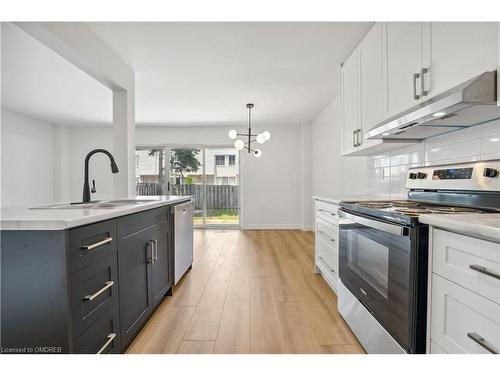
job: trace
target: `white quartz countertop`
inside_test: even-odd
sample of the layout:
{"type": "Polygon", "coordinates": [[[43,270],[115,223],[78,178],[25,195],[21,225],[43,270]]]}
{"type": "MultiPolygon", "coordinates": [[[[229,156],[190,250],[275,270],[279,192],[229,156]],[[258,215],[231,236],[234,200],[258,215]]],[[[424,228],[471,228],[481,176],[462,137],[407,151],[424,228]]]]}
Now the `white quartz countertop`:
{"type": "Polygon", "coordinates": [[[485,214],[471,213],[465,214],[439,214],[419,215],[419,221],[429,225],[469,236],[478,237],[496,242],[500,242],[500,213],[485,214]]]}
{"type": "Polygon", "coordinates": [[[139,196],[131,199],[146,201],[138,204],[133,203],[117,207],[93,209],[83,208],[59,209],[30,209],[30,207],[9,207],[0,209],[0,229],[5,230],[62,230],[92,223],[117,217],[168,205],[173,205],[190,200],[192,196],[139,196]]]}
{"type": "Polygon", "coordinates": [[[391,198],[386,196],[368,195],[339,195],[331,194],[333,195],[321,196],[313,196],[313,199],[331,203],[338,204],[342,201],[359,201],[382,200],[391,200],[391,198]]]}

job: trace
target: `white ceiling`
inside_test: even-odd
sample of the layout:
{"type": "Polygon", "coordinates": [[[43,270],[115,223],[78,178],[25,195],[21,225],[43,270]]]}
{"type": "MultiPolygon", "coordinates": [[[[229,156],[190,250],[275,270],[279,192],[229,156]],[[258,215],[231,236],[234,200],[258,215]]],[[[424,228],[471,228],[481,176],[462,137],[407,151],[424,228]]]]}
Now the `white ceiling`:
{"type": "MultiPolygon", "coordinates": [[[[369,27],[371,23],[126,23],[89,23],[90,27],[136,71],[136,122],[141,125],[193,125],[242,123],[246,121],[246,102],[255,102],[254,117],[256,123],[288,124],[309,121],[337,94],[340,86],[338,65],[344,60],[369,27]]],[[[2,28],[2,86],[4,107],[52,122],[73,125],[109,123],[111,119],[111,94],[109,90],[11,24],[2,28]]]]}
{"type": "Polygon", "coordinates": [[[1,65],[2,83],[2,107],[17,112],[54,124],[70,125],[71,126],[93,124],[91,125],[109,124],[112,120],[112,93],[109,89],[14,25],[9,23],[2,23],[1,65]]]}

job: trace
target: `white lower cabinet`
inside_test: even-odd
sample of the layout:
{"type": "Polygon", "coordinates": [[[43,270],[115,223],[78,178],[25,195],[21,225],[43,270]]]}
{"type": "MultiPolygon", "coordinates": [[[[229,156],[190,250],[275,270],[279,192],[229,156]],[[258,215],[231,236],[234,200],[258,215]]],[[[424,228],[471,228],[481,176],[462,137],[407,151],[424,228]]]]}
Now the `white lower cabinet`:
{"type": "Polygon", "coordinates": [[[332,289],[337,293],[339,279],[338,276],[338,243],[339,237],[338,230],[338,205],[328,202],[316,200],[315,231],[315,272],[320,273],[325,280],[332,289]]]}
{"type": "Polygon", "coordinates": [[[433,273],[432,280],[431,312],[432,316],[431,323],[432,340],[449,353],[491,353],[487,348],[497,352],[500,348],[500,306],[493,302],[454,283],[433,273]]]}
{"type": "Polygon", "coordinates": [[[500,281],[497,276],[499,268],[500,244],[470,237],[431,227],[431,244],[430,271],[428,301],[428,353],[472,353],[477,354],[498,353],[500,349],[500,281]]]}

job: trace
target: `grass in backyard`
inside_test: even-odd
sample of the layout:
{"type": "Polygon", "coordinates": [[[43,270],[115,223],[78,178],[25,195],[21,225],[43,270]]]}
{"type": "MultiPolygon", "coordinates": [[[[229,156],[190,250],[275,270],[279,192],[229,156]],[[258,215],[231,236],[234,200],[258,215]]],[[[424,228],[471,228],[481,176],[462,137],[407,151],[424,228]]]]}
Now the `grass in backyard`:
{"type": "MultiPolygon", "coordinates": [[[[234,225],[239,223],[238,209],[209,209],[207,211],[206,224],[232,224],[234,225]]],[[[202,225],[203,221],[202,214],[197,212],[194,217],[194,225],[202,225]]]]}

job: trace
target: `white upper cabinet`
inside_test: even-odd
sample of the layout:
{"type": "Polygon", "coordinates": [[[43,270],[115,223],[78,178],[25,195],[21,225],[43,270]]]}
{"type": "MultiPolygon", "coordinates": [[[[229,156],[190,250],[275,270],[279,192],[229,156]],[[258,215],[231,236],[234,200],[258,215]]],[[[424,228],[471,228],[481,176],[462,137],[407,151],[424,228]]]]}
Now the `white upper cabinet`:
{"type": "Polygon", "coordinates": [[[384,84],[383,61],[383,44],[382,23],[376,23],[370,30],[362,41],[359,46],[360,72],[360,78],[361,118],[360,147],[364,148],[368,147],[380,141],[364,140],[364,134],[384,119],[385,114],[384,109],[385,100],[384,95],[385,91],[384,84]]]}
{"type": "Polygon", "coordinates": [[[423,24],[415,22],[390,22],[385,24],[387,49],[386,53],[387,75],[387,102],[385,114],[385,118],[391,117],[420,103],[422,99],[421,88],[421,76],[423,53],[423,24]]]}
{"type": "Polygon", "coordinates": [[[343,130],[343,154],[349,153],[355,150],[358,144],[358,140],[360,125],[360,86],[359,51],[357,47],[342,66],[342,108],[343,130]]]}
{"type": "Polygon", "coordinates": [[[429,67],[428,85],[429,97],[437,95],[486,71],[496,70],[497,64],[497,23],[473,22],[432,22],[430,28],[430,53],[431,63],[429,67]]]}
{"type": "Polygon", "coordinates": [[[497,56],[500,29],[496,23],[387,22],[389,23],[375,23],[343,65],[342,72],[343,155],[370,155],[403,145],[412,140],[365,140],[364,134],[378,124],[415,106],[484,72],[496,69],[499,63],[497,56]]]}

